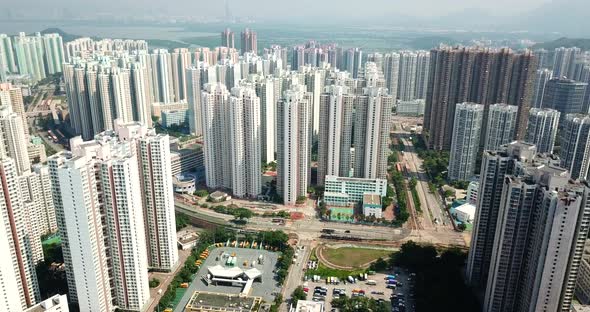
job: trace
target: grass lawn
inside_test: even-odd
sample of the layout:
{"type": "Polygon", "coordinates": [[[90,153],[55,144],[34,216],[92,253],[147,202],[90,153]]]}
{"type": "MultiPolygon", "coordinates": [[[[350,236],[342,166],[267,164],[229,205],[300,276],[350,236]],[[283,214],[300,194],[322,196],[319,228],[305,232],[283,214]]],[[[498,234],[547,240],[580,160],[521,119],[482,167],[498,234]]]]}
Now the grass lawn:
{"type": "Polygon", "coordinates": [[[318,275],[323,278],[330,277],[336,277],[342,280],[349,276],[356,275],[361,273],[365,273],[367,271],[365,269],[345,270],[334,269],[326,267],[323,263],[320,262],[317,269],[311,269],[306,271],[305,275],[318,275]]]}
{"type": "Polygon", "coordinates": [[[323,249],[323,254],[327,261],[338,266],[359,267],[369,262],[377,259],[381,257],[387,257],[393,253],[393,251],[372,249],[356,248],[344,247],[335,249],[327,248],[323,249]]]}

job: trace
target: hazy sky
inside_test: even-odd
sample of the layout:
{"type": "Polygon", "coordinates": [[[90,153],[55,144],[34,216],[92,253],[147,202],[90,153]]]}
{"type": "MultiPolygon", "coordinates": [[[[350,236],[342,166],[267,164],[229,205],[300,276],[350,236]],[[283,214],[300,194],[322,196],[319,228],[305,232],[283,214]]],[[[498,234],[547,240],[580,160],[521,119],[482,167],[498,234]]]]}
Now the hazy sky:
{"type": "MultiPolygon", "coordinates": [[[[264,19],[270,17],[277,17],[280,13],[287,18],[311,16],[319,16],[323,14],[329,14],[344,17],[377,16],[394,13],[411,16],[441,16],[468,9],[483,9],[493,15],[511,15],[529,11],[552,0],[228,0],[233,14],[237,16],[247,16],[264,19]]],[[[124,15],[159,13],[201,16],[209,15],[222,16],[224,11],[224,0],[85,0],[22,0],[18,1],[0,0],[0,4],[4,2],[3,8],[13,6],[21,10],[25,8],[36,11],[40,13],[56,11],[67,8],[73,12],[84,12],[90,16],[98,12],[111,13],[118,12],[124,15]]],[[[570,0],[554,0],[554,2],[561,1],[572,1],[570,0]]]]}

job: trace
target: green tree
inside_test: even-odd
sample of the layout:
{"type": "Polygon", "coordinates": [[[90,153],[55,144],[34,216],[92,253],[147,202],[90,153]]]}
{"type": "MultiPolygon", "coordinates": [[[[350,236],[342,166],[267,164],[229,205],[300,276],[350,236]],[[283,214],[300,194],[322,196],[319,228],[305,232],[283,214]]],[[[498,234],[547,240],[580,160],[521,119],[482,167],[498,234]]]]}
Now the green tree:
{"type": "Polygon", "coordinates": [[[208,191],[204,189],[202,189],[195,191],[194,194],[196,196],[203,198],[207,197],[209,194],[209,192],[208,191]]]}
{"type": "Polygon", "coordinates": [[[302,286],[298,286],[293,292],[291,298],[291,303],[294,305],[296,305],[298,300],[304,300],[307,298],[307,294],[304,291],[302,286]]]}
{"type": "Polygon", "coordinates": [[[187,216],[181,213],[176,213],[176,230],[178,231],[184,228],[189,224],[189,220],[187,216]]]}
{"type": "Polygon", "coordinates": [[[149,282],[149,287],[152,288],[158,287],[160,284],[160,280],[156,278],[152,278],[149,282]]]}
{"type": "Polygon", "coordinates": [[[238,208],[233,210],[233,214],[235,218],[241,220],[248,219],[252,218],[254,214],[251,210],[244,208],[238,208]]]}
{"type": "Polygon", "coordinates": [[[302,196],[297,197],[296,202],[296,204],[301,204],[305,203],[305,202],[307,199],[307,197],[302,195],[302,196]]]}

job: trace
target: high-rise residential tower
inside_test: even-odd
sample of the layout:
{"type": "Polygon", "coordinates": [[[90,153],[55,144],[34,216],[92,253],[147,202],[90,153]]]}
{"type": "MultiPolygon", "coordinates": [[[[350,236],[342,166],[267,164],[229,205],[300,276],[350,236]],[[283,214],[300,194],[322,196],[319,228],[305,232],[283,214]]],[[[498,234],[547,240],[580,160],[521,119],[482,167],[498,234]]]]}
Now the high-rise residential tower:
{"type": "Polygon", "coordinates": [[[472,102],[484,105],[484,124],[487,124],[488,105],[496,103],[505,103],[519,107],[517,121],[516,138],[523,138],[526,131],[526,124],[533,94],[534,77],[537,66],[536,58],[530,51],[515,53],[508,49],[457,48],[444,47],[431,50],[428,90],[426,100],[424,123],[424,134],[429,148],[441,150],[450,148],[456,103],[472,102]]]}
{"type": "Polygon", "coordinates": [[[305,87],[300,85],[293,85],[290,89],[286,90],[277,104],[277,190],[284,203],[288,205],[292,205],[296,203],[298,197],[306,195],[308,185],[310,177],[310,156],[311,150],[310,122],[311,98],[307,93],[305,87]]]}
{"type": "Polygon", "coordinates": [[[62,72],[62,64],[65,60],[62,37],[59,34],[53,33],[51,34],[46,34],[42,36],[44,52],[45,63],[47,70],[47,74],[51,75],[62,72]]]}
{"type": "Polygon", "coordinates": [[[496,233],[496,226],[498,222],[499,207],[502,201],[503,187],[505,176],[514,173],[515,162],[520,160],[524,162],[533,158],[536,153],[536,149],[534,145],[517,142],[513,142],[498,151],[484,151],[480,175],[479,188],[477,199],[477,208],[472,235],[472,241],[467,261],[466,270],[466,277],[468,282],[477,289],[485,289],[488,283],[488,277],[496,233]]]}
{"type": "Polygon", "coordinates": [[[203,132],[201,112],[201,72],[199,68],[195,67],[191,67],[186,69],[187,84],[187,88],[188,116],[190,133],[191,133],[197,136],[202,136],[203,132]]]}
{"type": "Polygon", "coordinates": [[[354,102],[356,97],[348,93],[348,88],[344,86],[336,86],[334,85],[327,88],[329,91],[321,95],[320,100],[320,127],[318,151],[318,184],[323,185],[325,176],[330,175],[344,177],[350,176],[351,164],[351,154],[354,102]]]}
{"type": "Polygon", "coordinates": [[[251,52],[255,54],[258,54],[257,40],[257,33],[247,28],[241,33],[241,52],[242,54],[246,53],[251,52]]]}
{"type": "Polygon", "coordinates": [[[517,119],[518,107],[513,105],[501,104],[492,104],[489,108],[488,122],[486,126],[485,135],[481,136],[484,138],[484,150],[496,150],[503,145],[512,142],[515,138],[515,134],[517,119]]]}
{"type": "Polygon", "coordinates": [[[553,153],[560,117],[560,112],[552,109],[531,108],[529,115],[529,119],[527,129],[527,134],[525,140],[528,143],[534,144],[536,146],[539,153],[553,153]]]}
{"type": "Polygon", "coordinates": [[[474,174],[477,155],[479,149],[480,139],[484,109],[483,105],[471,103],[461,103],[456,105],[454,123],[454,130],[453,128],[448,173],[449,180],[460,180],[467,181],[471,179],[474,174]]]}
{"type": "Polygon", "coordinates": [[[514,161],[514,174],[503,176],[501,202],[492,208],[497,210],[497,220],[483,307],[485,311],[570,311],[578,269],[582,256],[590,219],[589,187],[585,184],[570,180],[567,170],[558,167],[554,158],[550,156],[541,156],[530,159],[514,161]]]}
{"type": "Polygon", "coordinates": [[[553,72],[555,78],[560,79],[573,79],[573,76],[575,68],[575,61],[577,56],[581,53],[581,49],[576,47],[568,48],[561,47],[555,49],[554,55],[553,72]]]}
{"type": "Polygon", "coordinates": [[[229,103],[227,120],[229,121],[230,140],[232,173],[232,191],[234,196],[248,198],[255,198],[261,193],[261,151],[260,146],[261,142],[260,137],[260,99],[257,97],[254,86],[250,84],[245,84],[242,86],[233,88],[231,92],[232,95],[229,103]]]}
{"type": "Polygon", "coordinates": [[[226,28],[221,34],[221,46],[229,48],[235,48],[235,35],[233,31],[232,31],[228,28],[226,28]]]}
{"type": "MultiPolygon", "coordinates": [[[[16,278],[6,283],[15,283],[17,297],[13,298],[18,301],[19,307],[16,311],[20,311],[40,301],[40,293],[35,268],[35,257],[34,253],[35,245],[40,246],[40,237],[36,237],[31,233],[30,224],[26,221],[31,218],[22,199],[17,167],[15,161],[9,158],[0,156],[0,219],[4,222],[0,228],[5,231],[0,234],[2,242],[9,245],[7,252],[2,254],[2,279],[12,277],[16,278]],[[12,274],[3,270],[13,270],[12,274]]],[[[3,290],[1,294],[12,292],[11,290],[3,290]]],[[[9,284],[0,286],[0,291],[9,284]]],[[[10,300],[10,305],[16,305],[14,301],[10,300]]],[[[8,301],[8,298],[2,298],[2,301],[8,301]]]]}
{"type": "Polygon", "coordinates": [[[399,70],[398,89],[397,98],[402,101],[409,101],[415,99],[416,89],[416,85],[417,67],[418,57],[417,53],[410,51],[400,51],[399,66],[399,70]]]}
{"type": "Polygon", "coordinates": [[[573,179],[588,179],[588,175],[590,166],[590,115],[574,114],[568,114],[563,120],[561,127],[560,143],[561,143],[560,155],[561,161],[560,166],[569,170],[573,179]]]}
{"type": "Polygon", "coordinates": [[[5,34],[0,34],[0,57],[3,60],[0,60],[0,64],[5,64],[7,71],[13,73],[17,73],[18,69],[16,63],[16,58],[15,58],[13,46],[11,38],[5,34]]]}
{"type": "Polygon", "coordinates": [[[537,71],[535,78],[534,89],[533,94],[532,107],[537,108],[541,108],[542,106],[546,85],[548,81],[552,79],[553,75],[553,71],[548,69],[544,68],[537,71]]]}
{"type": "Polygon", "coordinates": [[[2,105],[0,108],[0,139],[2,143],[0,147],[0,157],[11,157],[15,162],[17,173],[18,175],[30,171],[30,161],[28,155],[27,144],[27,140],[24,129],[23,121],[22,117],[12,111],[11,106],[2,105]]]}
{"type": "Polygon", "coordinates": [[[397,99],[398,84],[399,76],[399,71],[400,55],[397,53],[389,53],[384,56],[383,65],[383,72],[387,90],[394,100],[397,99]]]}
{"type": "Polygon", "coordinates": [[[567,79],[560,79],[556,78],[548,81],[545,87],[545,91],[541,108],[548,108],[556,110],[561,113],[561,121],[565,118],[567,114],[576,113],[589,113],[587,112],[583,112],[585,95],[588,84],[567,79]]]}
{"type": "Polygon", "coordinates": [[[14,37],[14,47],[19,74],[25,74],[30,76],[33,82],[36,82],[45,78],[46,76],[44,56],[44,48],[42,38],[39,32],[32,36],[26,36],[26,34],[21,32],[18,36],[14,37]]]}
{"type": "Polygon", "coordinates": [[[168,135],[158,134],[153,129],[149,129],[144,125],[137,123],[121,124],[117,124],[118,139],[124,141],[133,141],[137,149],[137,157],[139,164],[139,171],[143,208],[148,266],[152,269],[160,271],[172,271],[178,263],[178,253],[176,245],[177,239],[175,226],[176,222],[174,208],[173,177],[170,157],[170,140],[168,135]]]}
{"type": "Polygon", "coordinates": [[[356,109],[354,119],[354,136],[353,141],[355,153],[354,160],[354,176],[364,178],[386,178],[387,172],[387,158],[389,154],[389,139],[391,124],[392,109],[394,100],[393,95],[387,94],[387,89],[377,86],[386,84],[376,68],[373,63],[367,63],[367,67],[365,75],[367,82],[367,87],[362,95],[357,97],[356,109]]]}
{"type": "Polygon", "coordinates": [[[430,61],[430,55],[429,51],[417,51],[416,82],[415,94],[414,99],[425,99],[428,87],[428,81],[430,66],[429,67],[430,61]]]}

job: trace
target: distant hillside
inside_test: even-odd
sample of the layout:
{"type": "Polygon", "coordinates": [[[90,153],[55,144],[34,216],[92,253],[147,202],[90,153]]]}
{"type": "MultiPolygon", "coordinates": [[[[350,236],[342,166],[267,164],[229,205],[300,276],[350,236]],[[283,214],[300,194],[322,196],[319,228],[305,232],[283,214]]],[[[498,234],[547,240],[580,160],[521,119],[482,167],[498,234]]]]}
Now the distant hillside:
{"type": "Polygon", "coordinates": [[[538,49],[543,48],[547,50],[553,50],[560,47],[577,47],[583,50],[590,50],[590,39],[576,38],[567,38],[563,37],[552,41],[541,43],[535,44],[532,49],[538,49]]]}
{"type": "Polygon", "coordinates": [[[429,50],[437,47],[441,44],[453,45],[457,43],[457,41],[453,39],[448,37],[438,36],[430,36],[418,38],[411,40],[408,44],[415,49],[429,50]]]}
{"type": "Polygon", "coordinates": [[[41,30],[41,34],[57,33],[58,34],[62,37],[63,41],[66,42],[72,41],[78,38],[81,38],[81,36],[67,33],[62,30],[58,28],[48,28],[42,31],[41,30]]]}

